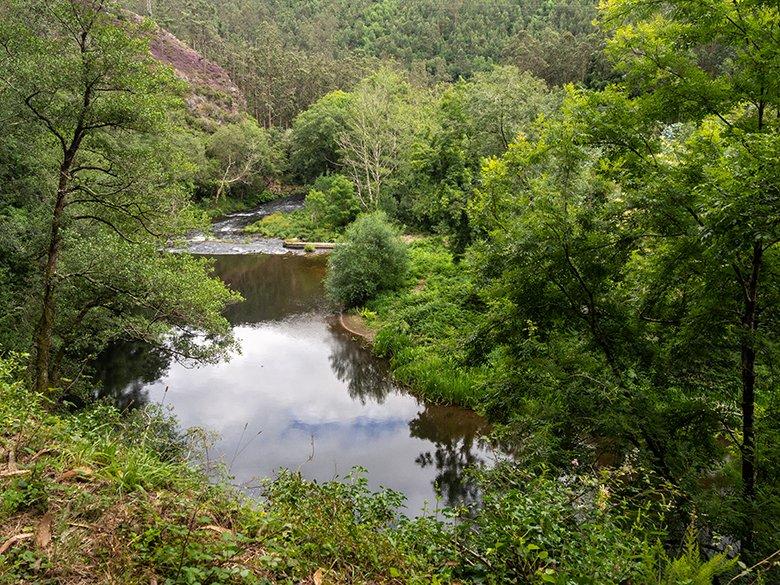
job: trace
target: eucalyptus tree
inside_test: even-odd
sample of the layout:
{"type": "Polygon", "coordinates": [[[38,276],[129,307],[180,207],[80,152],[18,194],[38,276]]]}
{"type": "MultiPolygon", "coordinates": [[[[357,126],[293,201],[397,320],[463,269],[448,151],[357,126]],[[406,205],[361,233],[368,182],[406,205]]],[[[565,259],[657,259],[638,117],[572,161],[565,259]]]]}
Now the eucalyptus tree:
{"type": "MultiPolygon", "coordinates": [[[[203,262],[162,252],[169,238],[194,224],[183,186],[194,171],[174,146],[172,116],[179,106],[182,87],[170,71],[156,62],[149,53],[146,25],[133,18],[127,18],[109,0],[4,0],[0,5],[0,39],[5,57],[1,76],[9,117],[5,123],[10,133],[30,127],[39,132],[38,173],[35,195],[43,212],[37,229],[44,233],[38,287],[31,310],[34,384],[39,391],[57,383],[62,360],[69,352],[84,358],[80,347],[97,345],[122,334],[160,342],[173,326],[189,330],[200,328],[219,337],[227,332],[227,323],[218,312],[232,297],[222,284],[208,278],[203,262]]],[[[190,342],[177,347],[182,353],[199,352],[207,347],[190,336],[190,342]]]]}
{"type": "Polygon", "coordinates": [[[405,154],[411,143],[415,128],[414,110],[412,106],[413,89],[400,75],[388,70],[381,70],[359,84],[348,104],[344,127],[338,138],[341,171],[352,179],[356,186],[358,198],[365,211],[376,211],[382,202],[386,189],[386,184],[401,168],[405,154]]]}

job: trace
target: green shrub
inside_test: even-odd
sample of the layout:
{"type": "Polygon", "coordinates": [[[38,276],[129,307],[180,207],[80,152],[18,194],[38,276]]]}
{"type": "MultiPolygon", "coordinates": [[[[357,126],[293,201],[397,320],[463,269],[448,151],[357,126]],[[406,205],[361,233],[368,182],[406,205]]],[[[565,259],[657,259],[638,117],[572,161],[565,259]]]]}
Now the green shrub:
{"type": "Polygon", "coordinates": [[[350,307],[359,305],[373,298],[380,292],[400,288],[404,283],[408,268],[408,258],[406,246],[401,241],[383,213],[379,212],[360,217],[346,232],[347,242],[336,248],[330,258],[328,275],[325,283],[328,296],[337,303],[350,307]]]}
{"type": "Polygon", "coordinates": [[[354,221],[361,209],[354,185],[351,180],[341,175],[331,175],[319,177],[309,192],[305,204],[306,210],[311,214],[312,220],[316,223],[334,227],[342,227],[354,221]]]}
{"type": "Polygon", "coordinates": [[[705,562],[697,545],[695,528],[690,528],[684,553],[678,557],[672,556],[659,542],[665,535],[665,518],[674,506],[668,487],[646,471],[628,465],[614,470],[603,469],[599,474],[586,473],[557,476],[544,469],[532,471],[519,464],[504,462],[477,475],[484,494],[481,509],[476,516],[464,512],[453,534],[453,548],[459,552],[459,561],[454,572],[461,582],[494,584],[509,583],[606,584],[629,583],[640,585],[673,584],[710,585],[717,576],[728,573],[737,564],[720,553],[705,562]],[[641,502],[632,497],[638,478],[644,479],[641,502]]]}

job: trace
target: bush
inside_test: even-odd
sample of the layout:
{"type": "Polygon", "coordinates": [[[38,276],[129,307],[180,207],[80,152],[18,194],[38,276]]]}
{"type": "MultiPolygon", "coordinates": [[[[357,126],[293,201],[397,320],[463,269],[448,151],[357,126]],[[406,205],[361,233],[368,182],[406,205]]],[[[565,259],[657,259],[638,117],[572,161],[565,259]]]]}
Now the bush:
{"type": "Polygon", "coordinates": [[[314,222],[334,227],[344,226],[352,222],[357,216],[360,211],[360,205],[354,185],[351,180],[341,175],[320,176],[307,196],[305,205],[306,209],[311,215],[314,222]]]}
{"type": "Polygon", "coordinates": [[[360,217],[346,232],[347,242],[335,249],[329,260],[329,272],[325,283],[328,296],[334,301],[348,307],[353,307],[362,304],[376,296],[379,292],[397,289],[404,283],[408,268],[408,258],[406,246],[400,240],[383,213],[378,212],[360,217]]]}

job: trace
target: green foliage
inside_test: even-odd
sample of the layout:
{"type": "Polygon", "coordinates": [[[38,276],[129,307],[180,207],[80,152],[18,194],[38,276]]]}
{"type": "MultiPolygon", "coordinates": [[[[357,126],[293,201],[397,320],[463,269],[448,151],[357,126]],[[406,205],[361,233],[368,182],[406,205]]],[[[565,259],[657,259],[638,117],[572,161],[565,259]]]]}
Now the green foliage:
{"type": "MultiPolygon", "coordinates": [[[[0,187],[0,213],[16,226],[2,240],[5,271],[17,296],[12,309],[20,326],[14,349],[35,345],[35,377],[42,384],[57,385],[61,375],[78,371],[85,358],[100,350],[109,340],[128,335],[162,343],[174,328],[197,328],[211,335],[217,351],[227,342],[228,324],[220,314],[225,304],[236,298],[219,282],[209,278],[208,263],[162,253],[169,240],[203,224],[190,206],[188,189],[195,169],[186,154],[184,132],[175,123],[180,112],[182,84],[149,54],[148,24],[123,21],[120,27],[104,5],[62,2],[6,2],[0,33],[8,57],[2,72],[3,82],[15,89],[0,96],[3,128],[10,138],[0,153],[4,175],[9,178],[0,187]]],[[[208,346],[183,338],[173,344],[204,356],[208,346]]]]}
{"type": "Polygon", "coordinates": [[[473,562],[462,568],[456,576],[475,583],[606,583],[629,582],[640,584],[673,583],[712,583],[715,577],[729,573],[737,564],[721,553],[706,561],[702,560],[694,529],[689,530],[684,553],[678,558],[668,555],[654,540],[662,534],[663,517],[670,507],[664,487],[649,481],[644,487],[645,507],[637,509],[631,505],[637,472],[644,478],[642,471],[627,467],[595,476],[574,474],[559,478],[549,477],[544,469],[535,474],[503,462],[482,477],[485,494],[482,510],[473,520],[457,526],[455,546],[471,554],[473,562]]]}
{"type": "Polygon", "coordinates": [[[519,134],[531,134],[534,130],[533,124],[538,117],[553,113],[559,100],[557,94],[551,92],[543,81],[512,66],[495,67],[449,87],[438,97],[433,105],[431,128],[416,139],[409,154],[408,171],[401,177],[398,192],[400,212],[406,221],[446,234],[450,239],[450,247],[461,256],[475,235],[467,211],[479,178],[480,166],[484,157],[501,155],[519,134]]]}
{"type": "Polygon", "coordinates": [[[344,129],[350,105],[354,98],[352,94],[341,91],[335,91],[322,97],[295,118],[290,138],[290,169],[293,175],[305,182],[311,182],[320,176],[336,170],[340,164],[339,137],[344,129]]]}
{"type": "Polygon", "coordinates": [[[343,236],[341,231],[330,226],[314,222],[310,213],[305,210],[298,210],[288,213],[275,213],[267,216],[245,228],[244,233],[273,238],[288,239],[294,239],[319,242],[332,242],[341,240],[343,236]]]}
{"type": "Polygon", "coordinates": [[[360,216],[347,230],[345,243],[337,247],[330,256],[328,264],[329,270],[325,285],[329,298],[335,302],[349,307],[361,304],[376,296],[380,292],[397,289],[404,283],[408,267],[408,261],[406,248],[382,212],[360,216]]]}
{"type": "Polygon", "coordinates": [[[425,517],[412,520],[397,515],[404,496],[393,491],[370,492],[363,470],[357,469],[344,479],[320,484],[303,480],[299,473],[285,472],[265,483],[263,500],[249,500],[201,472],[184,456],[198,447],[175,432],[175,421],[158,409],[123,412],[101,404],[74,415],[56,411],[49,400],[22,387],[17,361],[0,360],[0,444],[14,449],[20,476],[0,476],[0,534],[3,541],[13,534],[4,528],[31,530],[50,520],[54,539],[42,550],[30,539],[20,539],[0,555],[0,582],[45,582],[79,580],[99,565],[101,576],[132,585],[163,579],[174,585],[193,583],[256,584],[301,582],[316,577],[332,583],[555,583],[605,583],[618,576],[639,584],[670,583],[709,583],[734,565],[719,555],[701,562],[692,531],[683,555],[675,560],[650,542],[669,503],[665,493],[650,481],[637,492],[627,488],[626,479],[641,472],[635,469],[596,477],[574,474],[560,478],[506,464],[478,475],[485,498],[482,511],[449,510],[444,513],[455,522],[425,517]],[[650,497],[644,501],[668,503],[635,505],[638,492],[650,497]]]}
{"type": "Polygon", "coordinates": [[[241,198],[265,190],[273,178],[279,174],[281,155],[276,144],[272,143],[269,132],[262,128],[252,119],[248,118],[238,123],[225,124],[206,139],[205,153],[207,162],[199,180],[210,187],[216,200],[229,196],[241,198]]]}
{"type": "Polygon", "coordinates": [[[397,294],[383,294],[368,305],[376,312],[379,329],[374,348],[379,355],[390,358],[394,376],[429,398],[440,402],[478,407],[484,398],[484,370],[466,365],[461,336],[476,326],[479,317],[473,288],[467,275],[454,264],[452,254],[437,240],[416,240],[409,246],[410,266],[408,287],[397,294]]]}
{"type": "Polygon", "coordinates": [[[669,562],[663,571],[659,584],[668,585],[683,583],[689,583],[693,585],[708,585],[714,582],[721,575],[728,572],[736,566],[737,561],[729,558],[723,553],[714,554],[707,562],[702,562],[700,550],[697,541],[697,533],[691,526],[686,535],[684,548],[680,557],[669,562]]]}
{"type": "Polygon", "coordinates": [[[172,422],[154,411],[126,417],[112,408],[95,407],[75,416],[61,414],[51,399],[24,390],[8,362],[0,362],[0,450],[6,462],[13,448],[23,472],[0,476],[0,526],[19,526],[51,511],[57,520],[57,555],[47,559],[28,542],[14,545],[1,561],[13,581],[55,579],[45,572],[100,565],[113,580],[131,574],[145,584],[165,574],[171,582],[302,582],[322,567],[335,582],[412,582],[707,583],[735,567],[721,554],[703,562],[698,540],[715,547],[718,533],[740,544],[745,563],[757,563],[780,546],[777,361],[780,314],[778,81],[777,6],[753,0],[604,0],[600,33],[591,24],[594,2],[379,2],[159,1],[147,6],[197,49],[225,64],[244,89],[254,120],[225,124],[204,140],[176,126],[183,86],[148,55],[149,25],[113,16],[94,3],[8,0],[0,5],[3,64],[0,76],[0,341],[3,351],[29,346],[36,322],[51,325],[34,343],[51,342],[50,360],[35,371],[55,384],[115,338],[139,338],[203,360],[217,355],[230,340],[221,309],[236,297],[209,276],[209,262],[163,252],[171,239],[205,224],[188,203],[190,189],[254,201],[284,170],[282,148],[289,150],[291,177],[314,184],[303,210],[261,219],[247,233],[335,241],[359,211],[385,210],[396,218],[445,238],[418,240],[407,250],[382,214],[359,217],[330,259],[327,293],[342,306],[359,307],[379,328],[374,350],[389,358],[397,379],[435,401],[469,405],[488,413],[518,462],[482,475],[484,509],[453,524],[397,519],[398,493],[369,494],[363,478],[319,486],[287,472],[267,487],[268,505],[249,505],[208,482],[181,458],[185,448],[172,422]],[[584,81],[599,88],[608,76],[596,48],[603,33],[621,79],[601,91],[550,90],[548,85],[584,81]],[[573,460],[626,471],[578,474],[573,460]],[[110,526],[82,548],[84,522],[110,526]],[[77,469],[82,485],[59,479],[77,469]],[[116,541],[131,544],[115,559],[116,541]],[[550,471],[528,474],[541,461],[550,471]],[[210,344],[186,333],[198,330],[210,344]]]}
{"type": "Polygon", "coordinates": [[[342,227],[354,221],[360,211],[360,204],[357,197],[354,184],[347,178],[341,175],[329,175],[318,178],[314,185],[307,195],[305,206],[306,211],[311,214],[313,222],[336,228],[342,227]]]}
{"type": "Polygon", "coordinates": [[[382,69],[360,82],[355,89],[347,111],[344,128],[338,138],[341,169],[355,184],[359,201],[363,211],[392,210],[392,200],[388,189],[398,180],[406,161],[406,153],[421,125],[420,115],[423,111],[415,106],[416,93],[406,77],[388,69],[382,69]]]}

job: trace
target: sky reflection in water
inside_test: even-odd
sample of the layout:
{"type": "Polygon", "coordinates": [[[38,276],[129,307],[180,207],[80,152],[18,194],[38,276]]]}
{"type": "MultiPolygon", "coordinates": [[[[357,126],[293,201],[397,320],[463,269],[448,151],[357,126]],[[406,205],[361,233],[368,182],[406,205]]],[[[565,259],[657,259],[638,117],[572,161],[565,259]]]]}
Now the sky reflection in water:
{"type": "Polygon", "coordinates": [[[153,401],[171,404],[183,427],[199,426],[221,435],[211,456],[224,460],[237,482],[250,486],[257,478],[269,476],[282,467],[300,470],[306,477],[323,481],[346,475],[354,465],[368,468],[370,485],[388,487],[407,494],[407,514],[417,514],[427,501],[433,509],[438,488],[445,504],[474,501],[476,493],[462,473],[467,466],[488,462],[493,457],[477,437],[485,430],[484,421],[474,413],[462,409],[424,404],[395,386],[388,377],[386,367],[340,329],[327,323],[322,298],[323,259],[297,256],[226,256],[217,258],[216,273],[245,296],[246,302],[230,308],[228,314],[242,350],[223,363],[192,368],[169,362],[163,355],[133,346],[118,347],[104,360],[104,385],[121,403],[153,401]]]}

